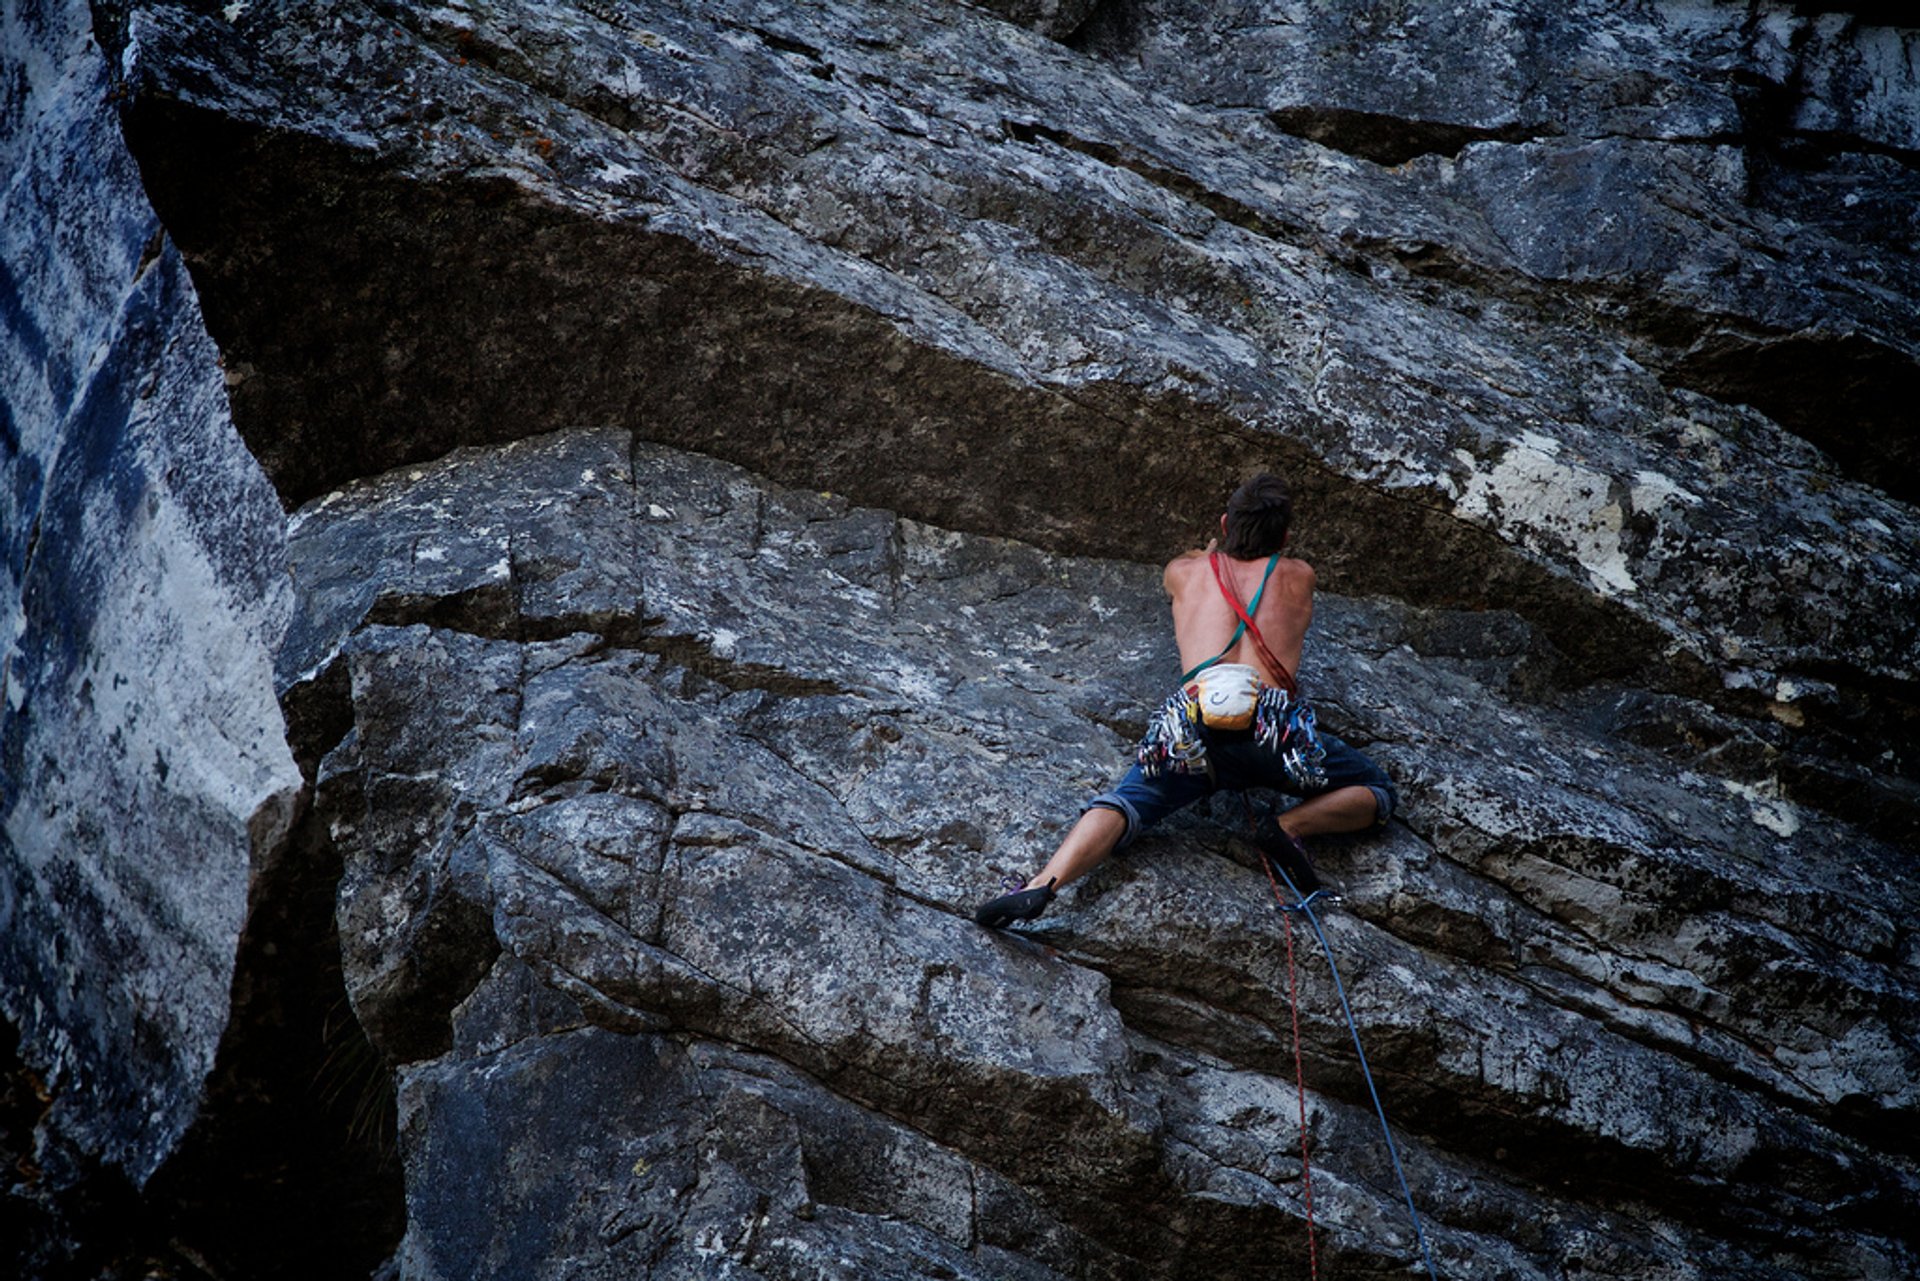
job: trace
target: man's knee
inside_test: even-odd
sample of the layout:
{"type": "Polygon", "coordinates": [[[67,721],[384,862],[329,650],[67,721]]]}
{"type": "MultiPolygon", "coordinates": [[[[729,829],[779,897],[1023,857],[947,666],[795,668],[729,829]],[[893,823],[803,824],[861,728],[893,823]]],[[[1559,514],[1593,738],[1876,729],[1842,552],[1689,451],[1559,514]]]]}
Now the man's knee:
{"type": "Polygon", "coordinates": [[[1395,811],[1397,804],[1397,790],[1389,779],[1383,775],[1379,782],[1366,784],[1367,790],[1372,793],[1376,807],[1374,826],[1380,826],[1386,824],[1395,811]]]}
{"type": "Polygon", "coordinates": [[[1097,808],[1117,812],[1125,821],[1125,829],[1114,848],[1123,848],[1172,813],[1192,803],[1212,789],[1205,776],[1170,774],[1149,779],[1138,766],[1133,766],[1115,786],[1088,801],[1081,813],[1097,808]]]}
{"type": "Polygon", "coordinates": [[[1332,735],[1322,733],[1325,750],[1324,764],[1329,791],[1350,787],[1363,787],[1372,794],[1375,806],[1374,826],[1384,825],[1396,811],[1398,802],[1397,788],[1385,771],[1369,756],[1332,735]]]}
{"type": "Polygon", "coordinates": [[[1095,797],[1086,803],[1081,812],[1083,816],[1096,810],[1115,814],[1123,822],[1123,829],[1112,848],[1118,850],[1130,845],[1142,827],[1140,815],[1131,802],[1123,796],[1110,791],[1095,797]]]}

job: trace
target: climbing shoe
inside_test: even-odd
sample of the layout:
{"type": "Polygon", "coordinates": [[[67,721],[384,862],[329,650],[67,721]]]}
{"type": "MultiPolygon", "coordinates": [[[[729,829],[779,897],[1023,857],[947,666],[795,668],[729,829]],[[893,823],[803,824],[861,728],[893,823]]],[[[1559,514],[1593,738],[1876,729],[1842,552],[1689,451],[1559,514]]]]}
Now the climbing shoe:
{"type": "Polygon", "coordinates": [[[1050,879],[1047,885],[1028,889],[1022,888],[1025,878],[1009,877],[1004,887],[1009,891],[982,904],[973,915],[976,923],[986,928],[1000,929],[1015,921],[1027,921],[1038,917],[1055,897],[1054,882],[1050,879]]]}
{"type": "Polygon", "coordinates": [[[1264,827],[1256,842],[1262,854],[1282,875],[1282,884],[1289,882],[1301,896],[1309,895],[1323,886],[1302,843],[1276,824],[1264,827]]]}

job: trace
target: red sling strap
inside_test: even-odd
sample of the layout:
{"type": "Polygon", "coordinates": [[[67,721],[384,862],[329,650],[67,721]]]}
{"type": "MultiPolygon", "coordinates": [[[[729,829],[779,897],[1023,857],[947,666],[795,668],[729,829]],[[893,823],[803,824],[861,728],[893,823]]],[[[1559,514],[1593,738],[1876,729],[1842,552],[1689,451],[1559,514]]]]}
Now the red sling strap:
{"type": "Polygon", "coordinates": [[[1263,636],[1248,611],[1241,603],[1223,573],[1219,561],[1219,552],[1209,553],[1210,565],[1219,588],[1253,640],[1258,652],[1271,671],[1279,677],[1280,684],[1291,696],[1298,697],[1297,683],[1289,669],[1275,657],[1264,641],[1263,636]]]}

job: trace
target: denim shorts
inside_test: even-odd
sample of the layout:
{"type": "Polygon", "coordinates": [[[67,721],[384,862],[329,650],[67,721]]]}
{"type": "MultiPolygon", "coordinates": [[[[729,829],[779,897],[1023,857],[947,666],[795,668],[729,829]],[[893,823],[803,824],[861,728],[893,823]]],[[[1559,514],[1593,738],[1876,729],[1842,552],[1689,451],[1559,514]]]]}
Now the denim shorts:
{"type": "Polygon", "coordinates": [[[1397,791],[1386,773],[1366,755],[1324,730],[1317,735],[1326,752],[1322,765],[1327,779],[1326,785],[1304,794],[1291,787],[1279,766],[1277,754],[1255,742],[1250,734],[1207,733],[1207,755],[1214,767],[1214,775],[1170,773],[1149,780],[1136,763],[1111,790],[1092,798],[1082,810],[1099,807],[1115,810],[1127,819],[1127,828],[1116,848],[1127,846],[1141,833],[1176,811],[1222,790],[1243,790],[1255,787],[1273,788],[1299,795],[1319,795],[1352,785],[1368,787],[1376,801],[1376,826],[1386,823],[1397,802],[1397,791]]]}

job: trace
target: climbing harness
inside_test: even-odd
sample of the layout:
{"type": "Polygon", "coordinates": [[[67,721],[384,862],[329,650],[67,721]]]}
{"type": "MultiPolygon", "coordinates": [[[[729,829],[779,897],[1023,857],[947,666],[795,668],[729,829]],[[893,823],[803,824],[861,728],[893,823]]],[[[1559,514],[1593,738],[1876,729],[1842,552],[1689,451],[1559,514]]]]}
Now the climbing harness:
{"type": "Polygon", "coordinates": [[[1136,759],[1146,777],[1155,778],[1168,773],[1214,775],[1203,728],[1230,733],[1250,730],[1252,739],[1278,757],[1277,763],[1289,786],[1304,795],[1324,789],[1327,782],[1324,767],[1325,749],[1319,738],[1313,707],[1288,690],[1270,686],[1260,687],[1256,670],[1242,665],[1220,665],[1174,691],[1149,720],[1148,730],[1136,750],[1136,759]],[[1212,683],[1231,675],[1237,689],[1243,680],[1256,681],[1250,712],[1234,714],[1240,725],[1229,723],[1224,714],[1209,719],[1208,703],[1213,694],[1212,683]]]}
{"type": "MultiPolygon", "coordinates": [[[[1263,854],[1262,861],[1277,905],[1285,922],[1289,978],[1289,1000],[1291,1004],[1302,1144],[1302,1163],[1311,1274],[1317,1278],[1317,1254],[1314,1242],[1310,1177],[1307,1156],[1307,1141],[1298,1000],[1293,944],[1293,916],[1304,915],[1314,930],[1325,955],[1398,1183],[1411,1219],[1430,1281],[1438,1281],[1430,1250],[1358,1032],[1357,1027],[1329,941],[1312,906],[1316,898],[1338,904],[1340,897],[1320,888],[1303,897],[1283,866],[1263,854]],[[1294,901],[1284,900],[1279,889],[1283,880],[1294,901]]],[[[1250,801],[1241,793],[1249,823],[1258,834],[1250,801]]]]}
{"type": "Polygon", "coordinates": [[[1168,773],[1213,775],[1212,765],[1206,754],[1206,742],[1199,732],[1200,712],[1197,694],[1183,686],[1175,691],[1150,718],[1147,732],[1136,749],[1136,760],[1146,778],[1157,778],[1168,773]]]}

